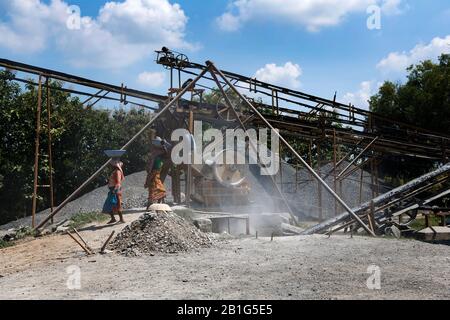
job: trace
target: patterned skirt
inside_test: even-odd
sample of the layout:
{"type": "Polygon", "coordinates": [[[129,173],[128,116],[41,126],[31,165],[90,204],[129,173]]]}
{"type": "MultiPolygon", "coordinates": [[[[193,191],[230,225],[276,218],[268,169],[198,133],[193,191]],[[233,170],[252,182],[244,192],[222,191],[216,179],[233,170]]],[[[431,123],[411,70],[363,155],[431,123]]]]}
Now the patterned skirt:
{"type": "Polygon", "coordinates": [[[164,185],[161,180],[160,173],[161,175],[161,170],[152,170],[147,179],[148,195],[148,199],[150,203],[154,203],[166,197],[166,190],[164,185]]]}

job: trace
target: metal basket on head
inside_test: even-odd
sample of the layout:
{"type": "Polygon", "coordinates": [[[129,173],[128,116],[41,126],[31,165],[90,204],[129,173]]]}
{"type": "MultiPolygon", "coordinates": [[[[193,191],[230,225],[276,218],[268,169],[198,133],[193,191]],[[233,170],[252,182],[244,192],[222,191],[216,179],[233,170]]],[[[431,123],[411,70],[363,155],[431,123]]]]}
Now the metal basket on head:
{"type": "Polygon", "coordinates": [[[120,159],[126,152],[126,150],[105,150],[104,152],[109,158],[116,159],[120,159]]]}

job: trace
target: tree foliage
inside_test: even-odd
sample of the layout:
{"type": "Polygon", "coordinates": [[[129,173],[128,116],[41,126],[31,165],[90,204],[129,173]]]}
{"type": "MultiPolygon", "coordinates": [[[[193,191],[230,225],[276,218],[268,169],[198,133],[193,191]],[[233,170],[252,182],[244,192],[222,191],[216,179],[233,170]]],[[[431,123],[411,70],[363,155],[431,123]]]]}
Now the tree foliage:
{"type": "MultiPolygon", "coordinates": [[[[55,186],[55,199],[56,205],[61,202],[93,173],[108,159],[102,151],[121,147],[150,120],[150,115],[147,111],[133,109],[129,111],[119,110],[112,112],[102,108],[95,109],[83,106],[79,98],[58,90],[51,90],[50,94],[53,149],[53,174],[55,186]]],[[[30,214],[33,189],[33,178],[36,120],[38,94],[36,86],[21,86],[10,80],[14,75],[4,70],[0,75],[0,136],[2,140],[0,151],[0,224],[30,214]]],[[[43,88],[40,145],[41,155],[39,165],[39,185],[49,184],[48,137],[47,114],[47,92],[43,88]]],[[[143,135],[137,142],[130,146],[124,159],[126,175],[144,169],[148,150],[147,136],[143,135]]],[[[50,207],[49,189],[38,189],[38,211],[50,207]]],[[[108,172],[104,172],[99,178],[90,185],[88,191],[105,183],[108,172]]],[[[62,87],[62,83],[52,81],[49,86],[62,87]]]]}
{"type": "MultiPolygon", "coordinates": [[[[408,73],[407,80],[404,84],[387,81],[381,86],[378,93],[369,100],[371,111],[381,114],[394,120],[411,123],[419,127],[450,136],[450,55],[442,54],[437,64],[428,60],[412,66],[407,69],[408,73]]],[[[429,171],[436,163],[431,161],[395,156],[386,156],[382,166],[384,173],[400,183],[429,171]]],[[[383,133],[387,124],[381,120],[376,120],[374,124],[378,132],[383,133]]]]}

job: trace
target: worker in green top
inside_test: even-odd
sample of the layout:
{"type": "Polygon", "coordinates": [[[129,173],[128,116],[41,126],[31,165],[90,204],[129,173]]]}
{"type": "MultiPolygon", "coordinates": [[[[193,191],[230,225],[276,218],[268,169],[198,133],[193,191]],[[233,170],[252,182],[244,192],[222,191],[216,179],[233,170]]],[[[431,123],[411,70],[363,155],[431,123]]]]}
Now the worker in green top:
{"type": "Polygon", "coordinates": [[[164,185],[161,179],[161,171],[164,165],[164,161],[167,160],[168,150],[170,146],[167,142],[158,137],[152,141],[152,148],[147,166],[147,176],[146,181],[144,187],[148,189],[148,201],[147,210],[149,210],[150,206],[155,203],[164,203],[167,193],[164,185]]]}

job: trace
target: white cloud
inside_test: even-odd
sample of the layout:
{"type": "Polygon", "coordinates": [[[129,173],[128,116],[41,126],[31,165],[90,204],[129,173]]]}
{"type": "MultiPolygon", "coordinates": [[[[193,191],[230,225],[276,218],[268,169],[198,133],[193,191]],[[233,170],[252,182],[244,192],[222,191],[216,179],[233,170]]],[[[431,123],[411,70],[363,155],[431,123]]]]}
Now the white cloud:
{"type": "Polygon", "coordinates": [[[316,31],[324,27],[334,26],[340,24],[348,14],[355,13],[365,13],[367,8],[371,5],[376,4],[381,6],[382,12],[389,14],[396,14],[402,12],[401,5],[404,0],[348,0],[344,1],[340,0],[266,0],[234,0],[229,7],[227,11],[222,16],[218,17],[216,21],[220,28],[225,31],[236,31],[245,23],[252,20],[257,20],[264,21],[271,20],[287,22],[296,25],[304,26],[310,31],[316,31]]]}
{"type": "Polygon", "coordinates": [[[411,65],[427,59],[435,60],[443,53],[450,54],[450,34],[444,38],[435,37],[429,44],[419,44],[408,52],[393,52],[383,59],[377,64],[377,68],[386,74],[389,73],[405,73],[407,67],[411,65]]]}
{"type": "Polygon", "coordinates": [[[58,1],[53,1],[49,6],[37,0],[22,1],[18,0],[11,0],[0,5],[1,9],[8,14],[9,22],[0,21],[0,30],[1,38],[0,45],[17,52],[35,53],[44,50],[47,45],[47,41],[51,31],[49,27],[51,25],[58,24],[64,22],[64,18],[67,6],[58,1]]]}
{"type": "Polygon", "coordinates": [[[385,0],[382,4],[381,6],[382,12],[388,15],[395,15],[402,14],[409,7],[406,5],[402,5],[403,0],[385,0]]]}
{"type": "Polygon", "coordinates": [[[163,85],[166,78],[164,73],[162,72],[143,72],[138,75],[138,82],[141,86],[151,88],[157,88],[162,86],[163,85]]]}
{"type": "Polygon", "coordinates": [[[178,49],[192,49],[195,47],[186,41],[184,33],[188,19],[184,12],[178,4],[172,4],[167,0],[126,0],[122,2],[108,2],[100,9],[97,17],[82,16],[81,29],[71,30],[67,28],[66,23],[71,13],[68,4],[62,0],[53,0],[48,4],[40,0],[12,0],[0,5],[8,15],[8,21],[0,21],[0,31],[2,38],[0,45],[16,52],[29,53],[41,52],[51,47],[61,51],[74,65],[81,66],[112,68],[118,68],[127,66],[152,55],[154,50],[164,45],[178,49]]]}
{"type": "Polygon", "coordinates": [[[351,93],[353,92],[346,93],[341,100],[345,103],[350,103],[356,107],[365,109],[369,109],[369,102],[370,97],[377,93],[378,88],[380,87],[381,83],[375,83],[375,81],[365,81],[360,84],[360,87],[358,91],[351,93]]]}
{"type": "Polygon", "coordinates": [[[237,31],[240,27],[241,22],[239,17],[232,14],[228,12],[226,12],[221,16],[217,18],[217,22],[220,27],[222,30],[231,32],[233,31],[237,31]]]}
{"type": "Polygon", "coordinates": [[[265,82],[295,89],[300,87],[301,83],[299,78],[302,74],[302,70],[299,65],[291,62],[287,62],[284,66],[278,66],[275,64],[267,64],[256,72],[254,77],[259,80],[265,82]]]}
{"type": "MultiPolygon", "coordinates": [[[[412,65],[428,59],[435,60],[443,53],[450,54],[450,34],[444,38],[435,37],[429,44],[421,44],[417,45],[411,50],[407,52],[393,52],[389,54],[377,64],[377,68],[382,71],[383,74],[404,75],[406,74],[406,68],[412,65]]],[[[349,92],[344,95],[342,99],[345,103],[351,103],[358,107],[365,108],[369,107],[368,101],[370,97],[377,93],[383,82],[369,81],[365,81],[360,84],[360,88],[355,92],[349,92]]]]}

